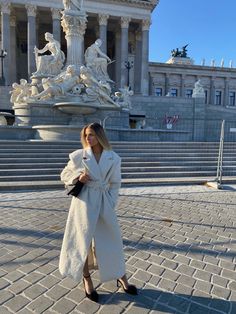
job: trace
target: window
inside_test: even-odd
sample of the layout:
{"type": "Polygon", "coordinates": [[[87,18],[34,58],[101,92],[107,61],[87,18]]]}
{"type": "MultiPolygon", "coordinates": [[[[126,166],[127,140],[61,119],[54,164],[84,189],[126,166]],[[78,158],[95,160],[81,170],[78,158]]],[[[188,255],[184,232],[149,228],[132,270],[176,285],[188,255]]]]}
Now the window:
{"type": "Polygon", "coordinates": [[[231,91],[229,93],[229,106],[235,106],[235,92],[231,91]]]}
{"type": "Polygon", "coordinates": [[[216,90],[215,95],[215,105],[221,105],[222,92],[218,90],[216,90]]]}
{"type": "Polygon", "coordinates": [[[208,91],[206,90],[204,90],[205,96],[205,104],[209,103],[208,102],[208,91]]]}
{"type": "Polygon", "coordinates": [[[178,93],[178,90],[174,88],[172,88],[171,91],[171,96],[173,97],[177,97],[178,93]]]}
{"type": "Polygon", "coordinates": [[[191,89],[187,89],[185,95],[187,98],[191,98],[192,96],[193,90],[191,89]]]}
{"type": "Polygon", "coordinates": [[[162,88],[156,88],[155,94],[157,95],[155,96],[162,96],[162,88]]]}

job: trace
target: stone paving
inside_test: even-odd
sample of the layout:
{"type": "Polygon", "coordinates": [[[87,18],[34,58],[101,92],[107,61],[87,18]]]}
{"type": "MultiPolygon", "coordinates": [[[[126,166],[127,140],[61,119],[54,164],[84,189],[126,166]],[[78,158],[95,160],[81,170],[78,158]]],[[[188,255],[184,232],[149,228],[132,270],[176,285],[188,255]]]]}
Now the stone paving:
{"type": "Polygon", "coordinates": [[[101,299],[100,304],[94,303],[85,298],[82,284],[67,278],[62,278],[58,271],[58,258],[70,200],[63,191],[49,191],[4,193],[0,193],[0,291],[0,313],[19,313],[23,314],[34,313],[105,313],[109,314],[128,313],[132,314],[147,313],[236,313],[236,187],[232,186],[225,190],[216,191],[205,186],[177,186],[167,187],[158,187],[121,189],[117,212],[123,235],[127,269],[130,281],[139,287],[139,296],[128,296],[112,282],[100,284],[97,272],[93,273],[93,278],[101,299]]]}

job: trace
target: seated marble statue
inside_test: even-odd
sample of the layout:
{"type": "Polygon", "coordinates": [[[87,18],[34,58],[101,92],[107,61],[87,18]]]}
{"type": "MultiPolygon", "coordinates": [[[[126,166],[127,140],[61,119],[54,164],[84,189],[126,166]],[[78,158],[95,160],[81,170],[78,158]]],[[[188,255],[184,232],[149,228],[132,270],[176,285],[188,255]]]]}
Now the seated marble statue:
{"type": "Polygon", "coordinates": [[[43,91],[37,95],[33,96],[34,99],[39,100],[56,97],[57,96],[64,96],[69,94],[73,94],[72,89],[80,83],[80,77],[76,74],[76,70],[74,65],[69,65],[66,70],[54,78],[44,78],[42,79],[43,91]]]}
{"type": "Polygon", "coordinates": [[[76,10],[82,10],[83,4],[83,0],[63,0],[63,3],[65,10],[75,11],[76,10]]]}
{"type": "Polygon", "coordinates": [[[46,34],[45,32],[45,38],[48,42],[43,49],[38,49],[36,46],[34,49],[37,71],[32,74],[35,76],[49,76],[49,75],[53,76],[59,74],[63,66],[63,64],[65,60],[65,56],[63,52],[60,48],[60,43],[56,40],[54,39],[52,34],[47,32],[46,34]],[[47,52],[48,51],[52,54],[48,55],[45,55],[39,56],[39,54],[47,52]]]}
{"type": "Polygon", "coordinates": [[[83,100],[86,101],[92,101],[97,100],[100,102],[101,106],[112,105],[116,107],[120,107],[119,104],[114,101],[111,97],[111,88],[109,83],[102,81],[98,81],[93,75],[91,71],[91,70],[84,66],[80,66],[80,73],[81,83],[83,83],[85,87],[85,95],[83,95],[83,100]]]}
{"type": "Polygon", "coordinates": [[[95,77],[99,80],[107,81],[111,81],[108,75],[107,70],[107,66],[111,61],[111,60],[106,54],[101,51],[100,46],[101,48],[102,43],[101,39],[97,39],[94,44],[93,44],[86,49],[85,54],[85,61],[86,65],[93,73],[95,77]]]}
{"type": "Polygon", "coordinates": [[[14,90],[10,91],[11,96],[10,101],[13,103],[21,103],[25,101],[27,97],[29,97],[31,94],[31,87],[29,83],[25,79],[21,79],[20,82],[20,84],[16,83],[13,83],[12,85],[13,89],[14,90]]]}
{"type": "Polygon", "coordinates": [[[201,83],[201,82],[200,78],[195,84],[194,87],[192,97],[205,97],[205,94],[204,89],[201,83]]]}

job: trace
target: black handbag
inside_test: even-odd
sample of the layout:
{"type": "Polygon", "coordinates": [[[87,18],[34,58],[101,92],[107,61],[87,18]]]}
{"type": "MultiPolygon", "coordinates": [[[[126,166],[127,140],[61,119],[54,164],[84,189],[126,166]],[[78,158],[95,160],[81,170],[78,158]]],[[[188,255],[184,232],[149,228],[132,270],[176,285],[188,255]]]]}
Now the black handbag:
{"type": "Polygon", "coordinates": [[[82,189],[84,185],[85,184],[80,181],[77,181],[75,185],[72,185],[72,188],[70,190],[69,189],[71,185],[69,186],[67,186],[67,190],[68,190],[70,191],[68,191],[67,195],[71,195],[77,197],[78,197],[78,196],[82,189]]]}

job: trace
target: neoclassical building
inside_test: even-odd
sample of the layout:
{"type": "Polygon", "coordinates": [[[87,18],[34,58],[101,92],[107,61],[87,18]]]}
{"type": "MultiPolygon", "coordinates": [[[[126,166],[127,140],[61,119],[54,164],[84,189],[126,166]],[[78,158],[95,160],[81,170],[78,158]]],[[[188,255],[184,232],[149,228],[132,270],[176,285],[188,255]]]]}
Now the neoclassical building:
{"type": "MultiPolygon", "coordinates": [[[[97,38],[101,38],[103,42],[102,50],[109,56],[112,61],[108,68],[110,77],[115,83],[115,89],[129,84],[141,104],[143,100],[139,97],[149,98],[155,111],[162,97],[169,93],[171,97],[184,98],[191,98],[195,82],[200,78],[205,91],[205,101],[206,105],[236,108],[236,69],[232,67],[195,65],[187,59],[183,58],[183,62],[175,63],[169,63],[149,62],[148,58],[149,52],[149,33],[152,12],[158,4],[160,0],[84,0],[84,8],[88,16],[88,21],[84,39],[84,49],[91,45],[97,38]]],[[[62,0],[0,0],[1,16],[1,49],[6,50],[8,55],[4,58],[4,72],[5,82],[8,87],[0,87],[1,100],[0,109],[10,109],[9,94],[11,84],[21,78],[29,79],[31,75],[36,69],[34,51],[35,46],[41,48],[45,46],[44,32],[51,32],[60,43],[63,51],[67,53],[65,34],[61,26],[61,11],[63,7],[62,0]]],[[[135,109],[137,98],[133,97],[133,113],[137,115],[140,110],[135,109]]]]}
{"type": "MultiPolygon", "coordinates": [[[[126,85],[129,79],[132,88],[138,93],[145,95],[149,95],[149,62],[148,58],[149,48],[149,30],[151,22],[151,14],[159,0],[84,0],[84,8],[88,16],[88,21],[84,39],[84,47],[85,49],[94,42],[97,38],[101,38],[103,42],[103,50],[113,61],[108,68],[111,79],[116,82],[116,88],[126,85]]],[[[61,11],[63,8],[62,0],[1,0],[1,48],[7,51],[7,55],[4,59],[4,74],[6,85],[10,85],[21,78],[29,79],[31,75],[36,69],[35,65],[34,46],[41,48],[45,45],[44,32],[49,32],[53,33],[55,39],[61,42],[62,50],[66,53],[66,42],[64,33],[61,26],[61,11]]]]}

